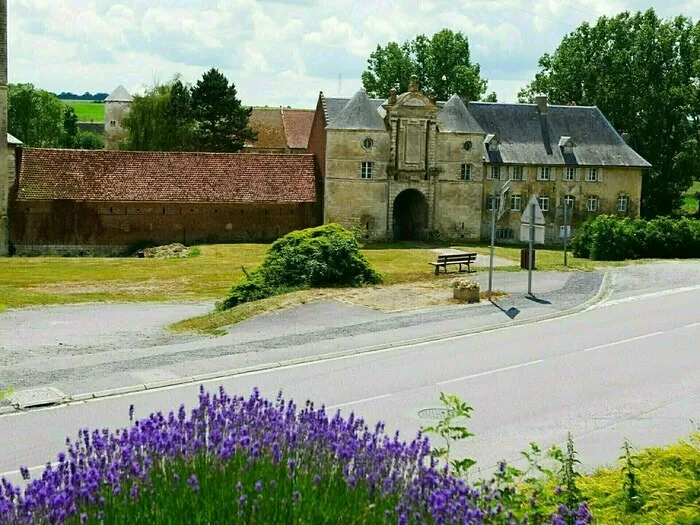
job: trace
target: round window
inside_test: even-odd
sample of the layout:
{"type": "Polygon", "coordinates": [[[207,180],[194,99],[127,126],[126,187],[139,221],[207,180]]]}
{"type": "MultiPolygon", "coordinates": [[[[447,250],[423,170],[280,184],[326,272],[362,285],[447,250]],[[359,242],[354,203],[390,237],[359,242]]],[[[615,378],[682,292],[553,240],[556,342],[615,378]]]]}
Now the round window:
{"type": "Polygon", "coordinates": [[[365,138],[363,142],[363,147],[368,150],[372,148],[374,144],[374,141],[370,138],[365,138]]]}
{"type": "Polygon", "coordinates": [[[465,141],[463,145],[464,150],[467,151],[471,150],[472,146],[472,142],[470,141],[465,141]]]}

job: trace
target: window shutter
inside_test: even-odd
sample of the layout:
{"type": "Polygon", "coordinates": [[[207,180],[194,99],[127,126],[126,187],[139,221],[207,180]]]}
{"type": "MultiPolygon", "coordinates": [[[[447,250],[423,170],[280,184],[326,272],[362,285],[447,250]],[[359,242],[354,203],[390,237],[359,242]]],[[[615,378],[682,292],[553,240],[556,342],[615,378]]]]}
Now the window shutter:
{"type": "Polygon", "coordinates": [[[602,168],[598,168],[597,179],[598,182],[602,182],[603,180],[602,168]]]}

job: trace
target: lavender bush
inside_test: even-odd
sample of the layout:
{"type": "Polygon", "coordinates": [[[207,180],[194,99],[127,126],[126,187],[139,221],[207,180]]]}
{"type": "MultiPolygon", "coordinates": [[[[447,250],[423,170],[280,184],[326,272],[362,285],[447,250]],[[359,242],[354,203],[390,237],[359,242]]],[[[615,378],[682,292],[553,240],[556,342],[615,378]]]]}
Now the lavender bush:
{"type": "MultiPolygon", "coordinates": [[[[387,435],[381,422],[370,428],[361,419],[327,415],[324,408],[316,409],[309,401],[302,409],[278,396],[275,402],[262,398],[256,389],[249,399],[231,397],[221,388],[216,396],[200,391],[199,404],[188,417],[183,405],[177,413],[154,414],[119,432],[81,430],[77,442],[67,442],[68,452],[59,454],[56,466],[48,465],[39,479],[31,480],[23,491],[3,479],[0,489],[0,523],[95,523],[106,524],[245,523],[362,524],[366,523],[503,524],[532,523],[526,516],[518,518],[507,508],[509,499],[501,494],[497,483],[482,483],[476,489],[437,464],[427,438],[419,434],[412,442],[399,441],[399,434],[387,435]]],[[[591,523],[586,505],[571,511],[563,506],[547,518],[545,523],[591,523]]]]}

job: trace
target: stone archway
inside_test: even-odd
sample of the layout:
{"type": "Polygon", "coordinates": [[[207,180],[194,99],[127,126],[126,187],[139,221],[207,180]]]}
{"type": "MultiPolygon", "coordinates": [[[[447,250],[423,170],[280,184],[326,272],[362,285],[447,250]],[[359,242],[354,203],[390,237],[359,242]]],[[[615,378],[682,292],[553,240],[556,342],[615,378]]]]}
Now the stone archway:
{"type": "Polygon", "coordinates": [[[394,240],[422,240],[428,228],[428,203],[426,198],[419,190],[413,189],[407,189],[398,194],[394,201],[393,210],[393,236],[394,240]]]}

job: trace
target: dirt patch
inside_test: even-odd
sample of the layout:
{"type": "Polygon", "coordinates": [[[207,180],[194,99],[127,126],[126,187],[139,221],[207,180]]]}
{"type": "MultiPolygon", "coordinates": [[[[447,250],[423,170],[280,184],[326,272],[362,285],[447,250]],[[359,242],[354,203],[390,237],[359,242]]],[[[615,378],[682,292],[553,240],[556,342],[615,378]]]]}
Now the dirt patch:
{"type": "Polygon", "coordinates": [[[158,292],[165,292],[175,289],[183,288],[190,284],[193,279],[187,278],[177,278],[166,281],[160,280],[151,280],[139,282],[110,280],[100,282],[90,281],[49,283],[39,286],[31,286],[25,287],[25,290],[32,292],[73,295],[76,294],[152,294],[158,292]]]}

